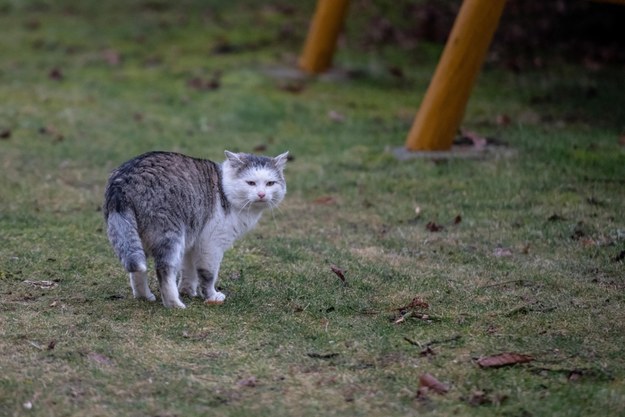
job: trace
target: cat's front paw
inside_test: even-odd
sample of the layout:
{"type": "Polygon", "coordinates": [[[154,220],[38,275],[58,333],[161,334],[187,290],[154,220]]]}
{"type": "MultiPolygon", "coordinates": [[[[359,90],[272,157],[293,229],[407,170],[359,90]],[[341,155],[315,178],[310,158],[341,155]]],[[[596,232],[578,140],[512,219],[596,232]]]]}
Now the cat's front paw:
{"type": "Polygon", "coordinates": [[[216,292],[206,298],[204,302],[207,304],[223,304],[226,297],[222,292],[216,292]]]}

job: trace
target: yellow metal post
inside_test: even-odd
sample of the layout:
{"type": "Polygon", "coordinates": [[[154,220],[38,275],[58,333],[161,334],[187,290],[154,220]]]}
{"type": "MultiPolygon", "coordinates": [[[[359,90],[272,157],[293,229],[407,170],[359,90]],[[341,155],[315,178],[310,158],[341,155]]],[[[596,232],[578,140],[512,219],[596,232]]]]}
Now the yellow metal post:
{"type": "Polygon", "coordinates": [[[410,151],[450,150],[454,136],[462,120],[467,102],[504,8],[506,0],[464,0],[432,79],[408,136],[405,146],[410,151]]]}
{"type": "Polygon", "coordinates": [[[303,52],[299,60],[299,67],[303,70],[310,73],[320,73],[329,68],[331,64],[339,33],[342,27],[348,7],[349,0],[318,0],[315,13],[310,26],[303,52]]]}

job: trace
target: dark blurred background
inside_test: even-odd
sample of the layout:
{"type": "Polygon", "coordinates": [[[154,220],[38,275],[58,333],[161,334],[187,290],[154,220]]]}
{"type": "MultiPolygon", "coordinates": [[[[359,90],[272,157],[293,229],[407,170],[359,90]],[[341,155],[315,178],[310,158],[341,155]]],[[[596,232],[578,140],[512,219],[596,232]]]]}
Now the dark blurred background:
{"type": "MultiPolygon", "coordinates": [[[[509,0],[507,4],[489,54],[489,64],[503,67],[516,71],[520,71],[564,62],[581,64],[591,69],[599,69],[605,65],[619,65],[625,63],[625,2],[619,4],[603,1],[579,0],[509,0]]],[[[443,43],[448,35],[462,1],[450,0],[428,0],[424,1],[406,0],[383,1],[375,0],[353,0],[350,7],[352,12],[356,10],[368,17],[367,27],[360,31],[360,44],[365,47],[377,48],[385,44],[395,44],[407,49],[413,48],[419,43],[425,41],[443,43]]]]}

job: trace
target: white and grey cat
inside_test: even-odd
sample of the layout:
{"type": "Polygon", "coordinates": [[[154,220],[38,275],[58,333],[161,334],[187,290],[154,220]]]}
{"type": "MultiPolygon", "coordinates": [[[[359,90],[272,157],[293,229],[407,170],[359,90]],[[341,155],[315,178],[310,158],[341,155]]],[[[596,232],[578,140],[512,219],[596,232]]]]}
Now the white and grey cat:
{"type": "Polygon", "coordinates": [[[150,152],[128,161],[112,172],[107,184],[103,209],[109,240],[125,268],[130,274],[130,284],[135,298],[142,298],[152,301],[156,299],[148,285],[146,256],[153,256],[163,305],[167,307],[185,308],[179,294],[202,296],[207,302],[222,303],[226,295],[214,289],[224,252],[232,246],[235,240],[254,227],[265,209],[276,207],[283,199],[287,190],[283,171],[287,161],[288,151],[274,158],[225,151],[226,159],[222,164],[170,152],[150,152]]]}

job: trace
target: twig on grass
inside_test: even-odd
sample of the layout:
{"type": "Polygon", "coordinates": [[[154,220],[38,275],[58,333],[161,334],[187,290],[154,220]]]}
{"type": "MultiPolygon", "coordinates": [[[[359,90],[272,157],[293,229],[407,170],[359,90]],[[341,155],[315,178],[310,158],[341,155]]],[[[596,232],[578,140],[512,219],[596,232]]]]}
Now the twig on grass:
{"type": "Polygon", "coordinates": [[[550,312],[556,309],[556,306],[540,307],[535,305],[538,303],[531,303],[527,304],[521,306],[515,307],[503,315],[507,317],[511,317],[520,314],[527,314],[530,312],[534,312],[545,313],[550,312]]]}
{"type": "Polygon", "coordinates": [[[322,354],[314,352],[309,352],[311,353],[306,353],[306,356],[316,359],[331,359],[336,357],[340,355],[338,353],[334,353],[322,354]]]}
{"type": "Polygon", "coordinates": [[[522,285],[526,282],[522,279],[515,279],[513,280],[509,280],[507,281],[490,284],[480,286],[478,289],[484,289],[496,287],[500,286],[504,286],[510,284],[515,284],[522,285]]]}

